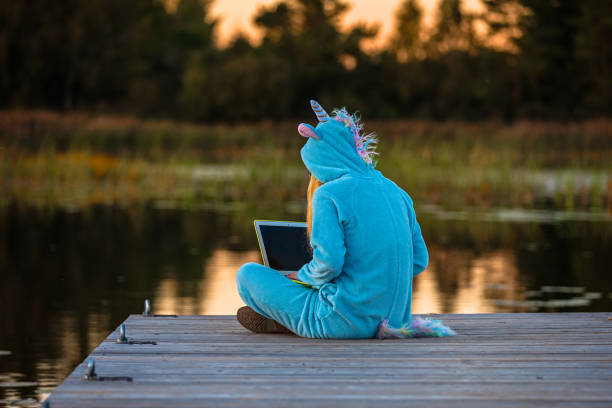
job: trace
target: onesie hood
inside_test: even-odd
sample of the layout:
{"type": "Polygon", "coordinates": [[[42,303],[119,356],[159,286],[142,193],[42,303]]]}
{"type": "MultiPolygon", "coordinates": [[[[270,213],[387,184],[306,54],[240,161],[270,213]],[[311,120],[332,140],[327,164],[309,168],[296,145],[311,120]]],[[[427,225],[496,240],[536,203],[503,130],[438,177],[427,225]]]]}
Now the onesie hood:
{"type": "Polygon", "coordinates": [[[310,100],[311,105],[319,121],[316,127],[303,123],[298,126],[298,132],[308,140],[301,150],[301,157],[308,170],[320,181],[324,183],[334,180],[346,175],[359,176],[367,176],[371,174],[376,164],[375,159],[377,154],[375,150],[376,138],[374,134],[363,135],[362,130],[362,125],[357,115],[350,115],[345,108],[333,111],[332,116],[328,115],[316,101],[310,100]]]}

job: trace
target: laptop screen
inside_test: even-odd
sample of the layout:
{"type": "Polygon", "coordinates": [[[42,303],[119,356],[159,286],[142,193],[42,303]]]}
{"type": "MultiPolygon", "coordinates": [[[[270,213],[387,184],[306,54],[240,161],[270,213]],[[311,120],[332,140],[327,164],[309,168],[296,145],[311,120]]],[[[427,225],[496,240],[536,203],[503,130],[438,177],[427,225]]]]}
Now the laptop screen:
{"type": "Polygon", "coordinates": [[[277,270],[284,271],[296,271],[313,258],[307,236],[307,227],[294,226],[259,225],[261,236],[270,267],[277,270]]]}

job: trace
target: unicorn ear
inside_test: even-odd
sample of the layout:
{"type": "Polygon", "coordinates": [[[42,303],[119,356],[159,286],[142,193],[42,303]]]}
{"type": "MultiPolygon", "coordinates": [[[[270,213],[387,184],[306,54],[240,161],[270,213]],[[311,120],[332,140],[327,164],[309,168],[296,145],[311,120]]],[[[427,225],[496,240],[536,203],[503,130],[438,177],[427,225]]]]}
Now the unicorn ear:
{"type": "Polygon", "coordinates": [[[319,136],[316,134],[315,130],[312,126],[307,124],[301,123],[298,127],[298,133],[302,136],[308,138],[313,138],[317,140],[320,140],[319,136]]]}
{"type": "Polygon", "coordinates": [[[330,118],[326,111],[314,100],[310,100],[311,107],[316,115],[319,121],[319,122],[323,123],[328,122],[330,118]]]}

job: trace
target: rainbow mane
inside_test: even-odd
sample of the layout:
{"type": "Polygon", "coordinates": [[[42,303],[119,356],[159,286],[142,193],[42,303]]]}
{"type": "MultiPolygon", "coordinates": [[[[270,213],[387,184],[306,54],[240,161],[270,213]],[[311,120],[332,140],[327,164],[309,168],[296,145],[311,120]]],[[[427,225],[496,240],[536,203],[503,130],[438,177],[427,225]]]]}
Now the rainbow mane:
{"type": "Polygon", "coordinates": [[[376,157],[379,153],[375,151],[378,140],[374,132],[366,134],[362,133],[363,125],[357,112],[351,116],[347,111],[345,107],[341,109],[336,109],[331,113],[335,116],[332,118],[346,125],[351,131],[355,144],[357,152],[367,165],[371,167],[376,167],[376,157]]]}

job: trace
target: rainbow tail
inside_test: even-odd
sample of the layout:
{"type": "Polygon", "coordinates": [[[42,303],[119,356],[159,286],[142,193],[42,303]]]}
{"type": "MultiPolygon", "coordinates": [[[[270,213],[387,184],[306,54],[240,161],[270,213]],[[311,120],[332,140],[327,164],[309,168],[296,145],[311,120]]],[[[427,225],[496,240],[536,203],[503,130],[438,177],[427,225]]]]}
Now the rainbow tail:
{"type": "Polygon", "coordinates": [[[405,324],[399,328],[393,328],[389,326],[388,319],[383,320],[379,325],[377,329],[376,338],[380,339],[399,338],[411,338],[434,337],[443,337],[456,335],[456,332],[445,324],[440,320],[421,318],[415,315],[409,324],[405,324]]]}

